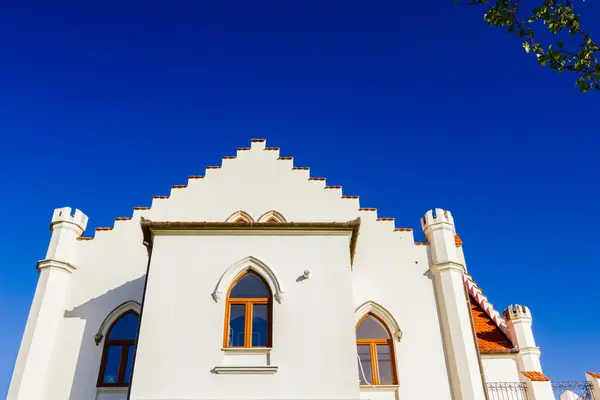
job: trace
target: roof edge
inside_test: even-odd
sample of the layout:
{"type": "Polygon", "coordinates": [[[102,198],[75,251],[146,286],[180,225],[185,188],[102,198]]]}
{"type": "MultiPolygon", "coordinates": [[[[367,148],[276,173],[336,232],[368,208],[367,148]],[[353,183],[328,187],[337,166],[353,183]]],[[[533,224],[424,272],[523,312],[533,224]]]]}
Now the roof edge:
{"type": "Polygon", "coordinates": [[[152,232],[157,230],[166,231],[186,231],[219,230],[252,231],[260,230],[267,231],[297,230],[320,231],[347,231],[351,232],[350,252],[352,266],[354,260],[354,256],[360,225],[360,217],[354,220],[343,222],[283,222],[279,223],[259,222],[240,223],[232,222],[223,222],[191,221],[187,222],[179,221],[152,221],[142,217],[140,224],[143,234],[144,245],[152,247],[153,237],[152,232]]]}

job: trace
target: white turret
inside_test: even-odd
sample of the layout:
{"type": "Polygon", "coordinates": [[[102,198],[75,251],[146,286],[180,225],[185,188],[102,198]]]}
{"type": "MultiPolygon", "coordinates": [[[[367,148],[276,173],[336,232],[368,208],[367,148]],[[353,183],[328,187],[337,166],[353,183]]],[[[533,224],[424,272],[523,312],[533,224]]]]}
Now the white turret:
{"type": "Polygon", "coordinates": [[[87,225],[88,217],[77,209],[72,217],[70,207],[62,207],[64,208],[55,209],[53,215],[50,227],[52,234],[49,246],[46,255],[45,260],[41,262],[52,260],[68,264],[72,266],[75,261],[77,240],[76,239],[82,235],[87,225]]]}
{"type": "Polygon", "coordinates": [[[504,311],[504,315],[507,327],[509,331],[509,336],[513,344],[519,348],[519,357],[522,362],[522,371],[533,371],[542,372],[540,360],[541,351],[536,345],[533,334],[532,327],[532,316],[528,307],[521,305],[511,305],[504,311]]]}
{"type": "Polygon", "coordinates": [[[468,301],[464,286],[463,276],[465,272],[464,265],[460,262],[456,248],[454,220],[450,212],[442,209],[436,209],[435,214],[430,209],[421,220],[423,230],[430,244],[430,252],[432,263],[430,268],[436,287],[438,305],[441,313],[440,318],[443,330],[445,347],[448,357],[449,371],[455,398],[465,400],[485,400],[485,395],[476,346],[476,341],[471,322],[470,309],[467,305],[468,301]]]}
{"type": "Polygon", "coordinates": [[[40,274],[15,366],[7,398],[11,400],[43,400],[48,398],[45,390],[47,377],[51,368],[51,356],[60,331],[60,327],[64,316],[67,293],[69,286],[71,273],[76,269],[78,239],[86,228],[88,217],[77,209],[72,217],[70,207],[64,207],[54,211],[50,227],[52,235],[45,259],[38,262],[37,267],[40,274]]]}

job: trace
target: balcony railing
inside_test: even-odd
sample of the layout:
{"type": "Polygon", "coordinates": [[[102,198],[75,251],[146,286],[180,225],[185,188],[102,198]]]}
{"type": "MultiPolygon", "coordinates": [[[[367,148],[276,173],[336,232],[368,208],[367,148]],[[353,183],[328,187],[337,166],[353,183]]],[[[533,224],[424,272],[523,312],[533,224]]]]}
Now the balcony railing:
{"type": "Polygon", "coordinates": [[[527,400],[527,388],[525,383],[517,382],[488,382],[487,385],[488,396],[489,400],[527,400]]]}
{"type": "Polygon", "coordinates": [[[593,389],[591,383],[586,381],[560,381],[554,382],[553,380],[552,385],[555,398],[562,400],[594,400],[594,396],[597,396],[600,400],[600,393],[593,393],[593,389]]]}

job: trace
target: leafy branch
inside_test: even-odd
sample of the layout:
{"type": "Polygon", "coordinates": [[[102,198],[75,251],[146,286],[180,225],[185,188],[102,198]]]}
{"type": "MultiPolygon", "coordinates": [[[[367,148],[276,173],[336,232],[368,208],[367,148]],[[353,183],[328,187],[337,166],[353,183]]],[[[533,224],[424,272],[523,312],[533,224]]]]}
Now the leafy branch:
{"type": "Polygon", "coordinates": [[[517,35],[524,40],[523,47],[527,53],[533,53],[537,56],[537,60],[542,67],[548,66],[551,70],[560,73],[567,71],[577,74],[575,85],[583,92],[593,89],[600,90],[600,67],[598,60],[600,53],[600,48],[592,39],[589,34],[583,31],[580,26],[580,16],[575,13],[572,0],[544,0],[541,6],[532,9],[530,13],[520,14],[520,0],[496,0],[495,5],[488,5],[488,0],[471,0],[471,4],[483,4],[489,6],[484,18],[490,26],[501,27],[507,27],[508,31],[517,35]],[[535,37],[534,27],[539,27],[541,23],[553,35],[565,35],[574,39],[568,39],[569,47],[562,41],[558,41],[555,48],[553,44],[545,45],[535,37]],[[576,39],[580,39],[578,46],[576,39]]]}

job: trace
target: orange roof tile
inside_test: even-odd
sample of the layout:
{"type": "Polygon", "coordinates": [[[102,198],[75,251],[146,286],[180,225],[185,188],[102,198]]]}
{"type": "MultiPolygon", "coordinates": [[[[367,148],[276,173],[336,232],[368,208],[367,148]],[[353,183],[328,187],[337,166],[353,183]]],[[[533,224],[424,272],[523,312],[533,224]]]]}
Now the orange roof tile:
{"type": "Polygon", "coordinates": [[[521,373],[532,381],[549,381],[551,380],[542,373],[543,372],[531,371],[524,371],[521,373]]]}
{"type": "Polygon", "coordinates": [[[471,296],[470,301],[472,314],[478,342],[479,349],[481,353],[510,352],[513,348],[513,346],[508,338],[474,299],[471,296]]]}
{"type": "Polygon", "coordinates": [[[460,237],[456,234],[454,238],[456,247],[459,247],[463,245],[463,243],[460,237]]]}
{"type": "Polygon", "coordinates": [[[600,379],[600,374],[592,372],[588,372],[586,373],[593,377],[599,379],[600,379]]]}

